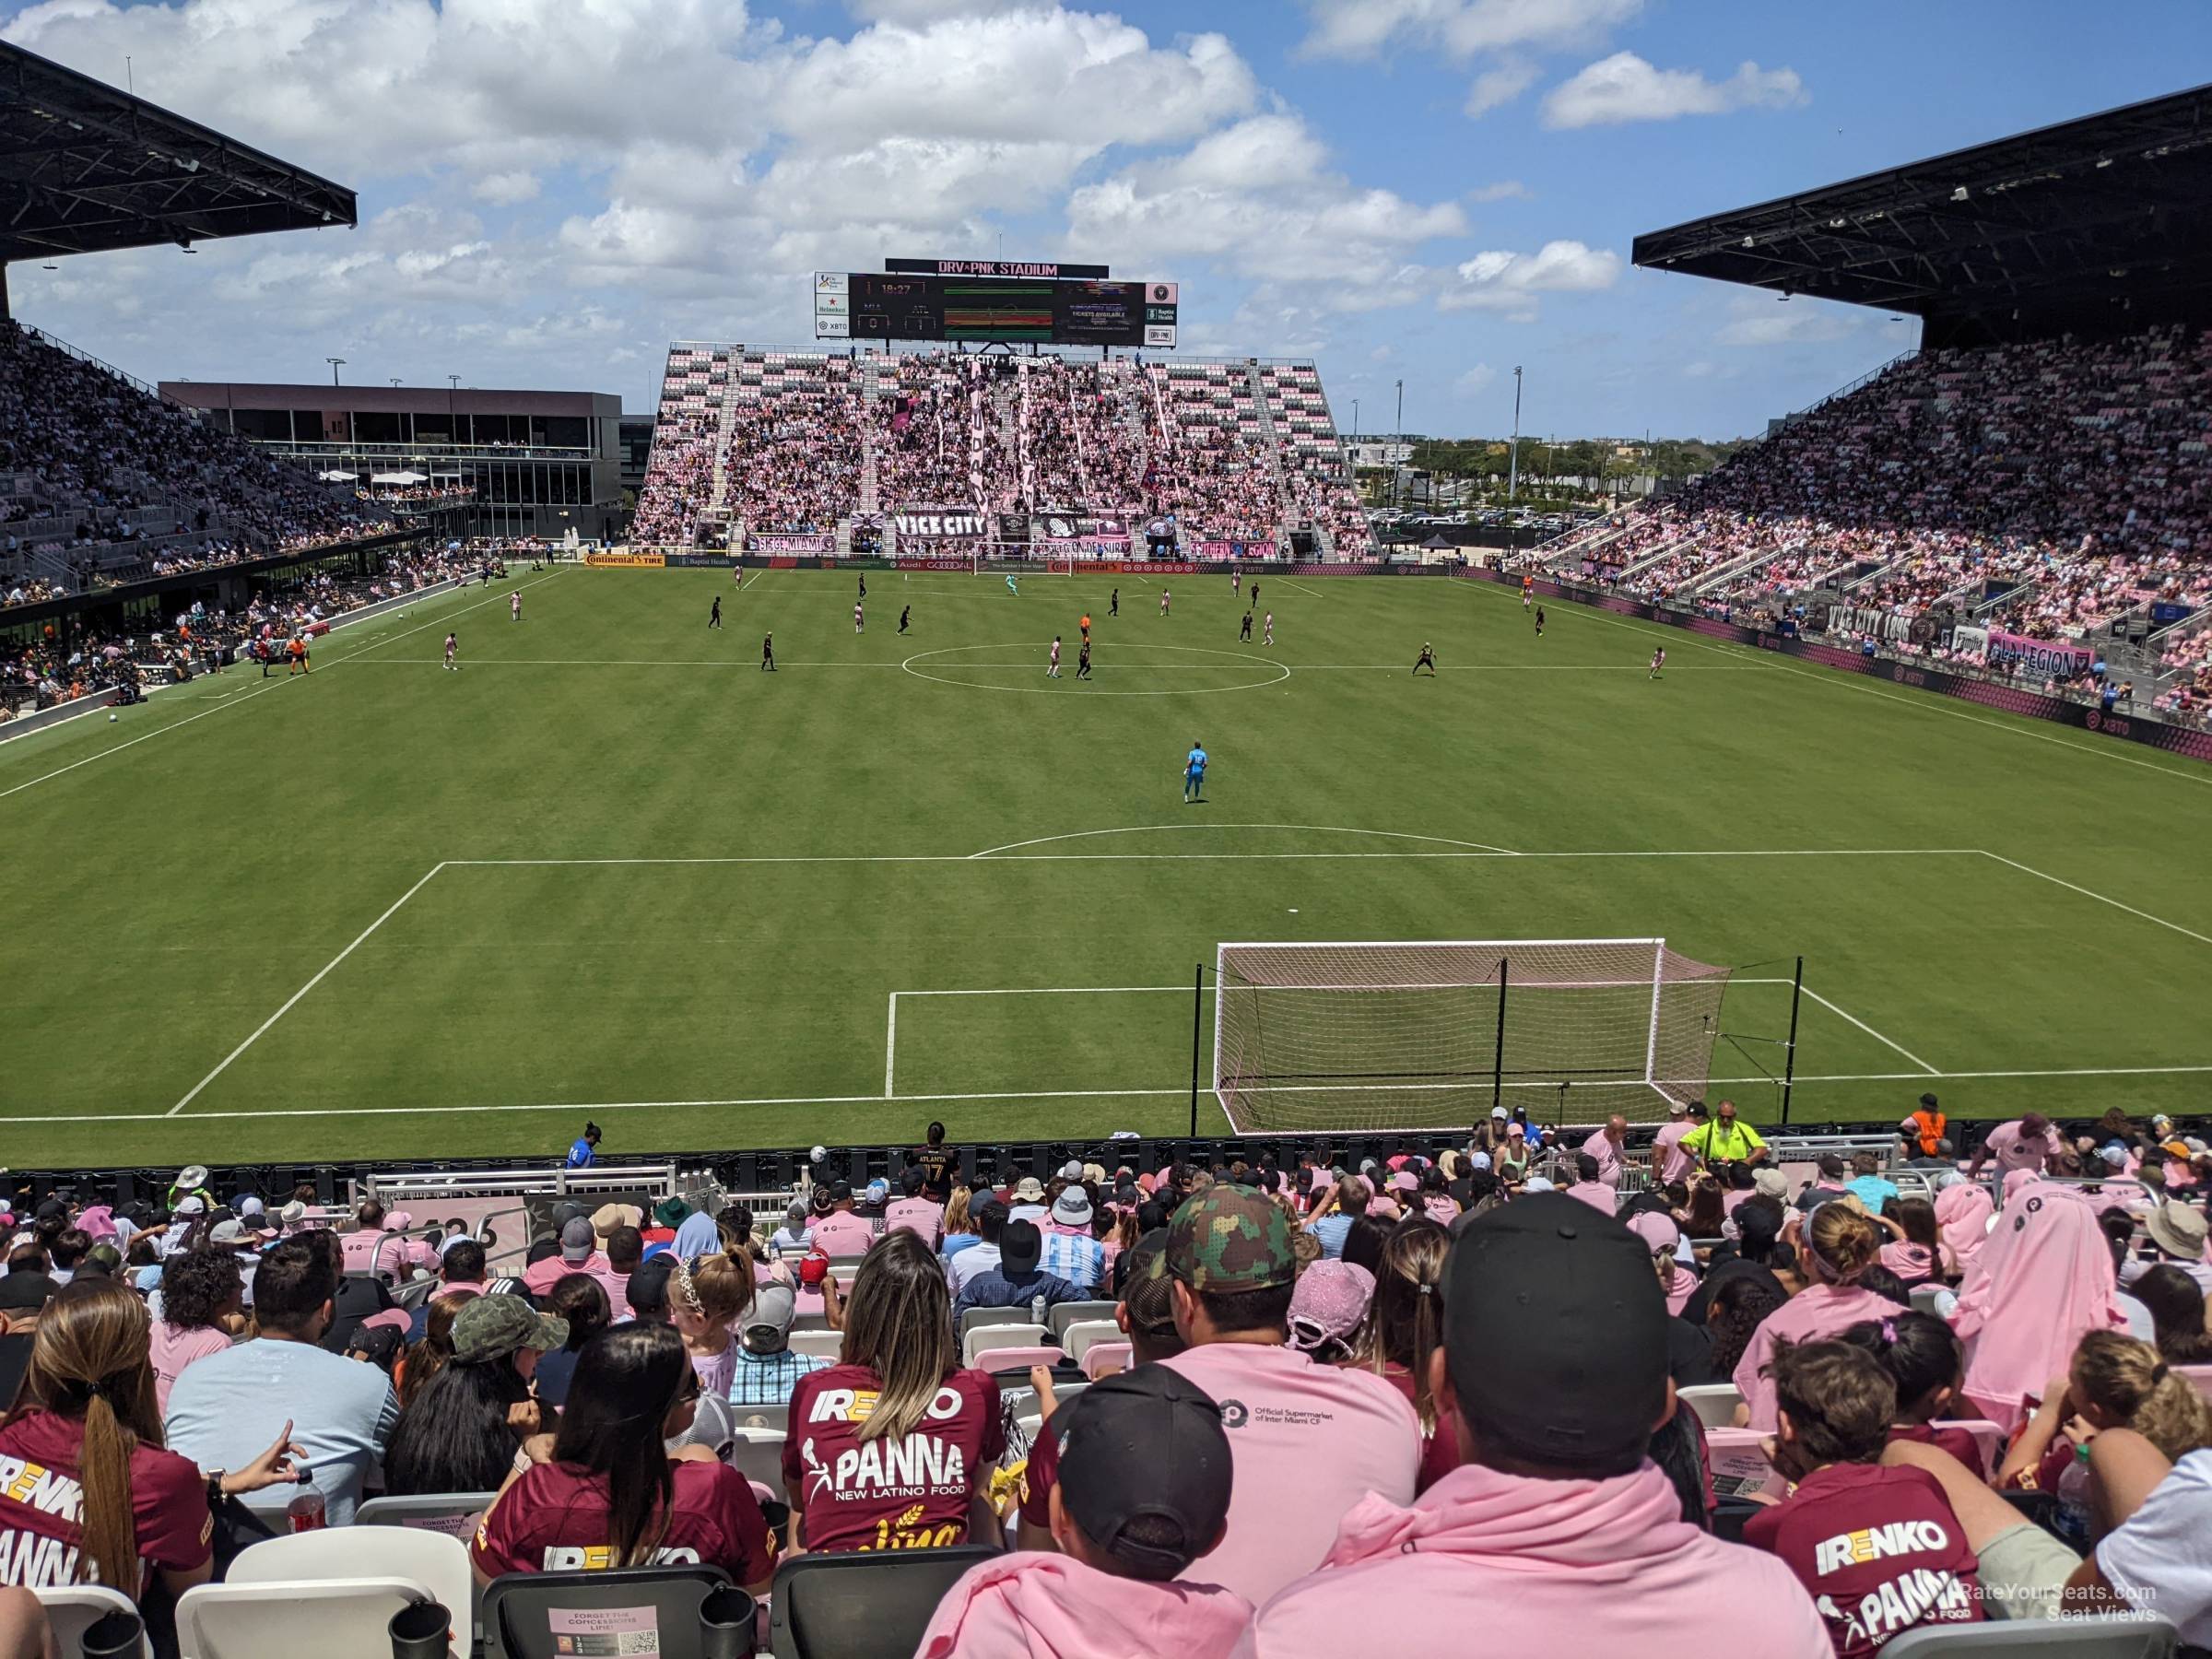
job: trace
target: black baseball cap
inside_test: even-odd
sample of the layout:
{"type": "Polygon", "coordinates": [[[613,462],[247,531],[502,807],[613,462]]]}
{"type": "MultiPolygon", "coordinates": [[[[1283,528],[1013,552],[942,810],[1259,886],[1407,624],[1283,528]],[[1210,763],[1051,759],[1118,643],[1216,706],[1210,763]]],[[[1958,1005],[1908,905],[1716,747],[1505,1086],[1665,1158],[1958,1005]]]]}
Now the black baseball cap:
{"type": "Polygon", "coordinates": [[[1167,1582],[1216,1545],[1226,1524],[1232,1489],[1232,1457],[1218,1402],[1181,1373],[1165,1365],[1147,1365],[1103,1378],[1067,1401],[1055,1419],[1060,1437],[1058,1487],[1065,1512],[1088,1540],[1138,1579],[1167,1582]]]}
{"type": "Polygon", "coordinates": [[[1537,1194],[1486,1213],[1465,1228],[1448,1254],[1443,1278],[1445,1364],[1462,1412],[1481,1440],[1525,1462],[1594,1478],[1630,1473],[1641,1462],[1665,1403],[1668,1351],[1665,1299],[1651,1267],[1650,1248],[1623,1224],[1565,1194],[1537,1194]]]}
{"type": "Polygon", "coordinates": [[[1000,1234],[1001,1267],[1011,1272],[1026,1272],[1037,1267],[1041,1253],[1041,1233],[1035,1222],[1025,1219],[1007,1223],[1000,1234]]]}
{"type": "Polygon", "coordinates": [[[31,1312],[42,1308],[60,1288],[48,1275],[33,1271],[19,1271],[0,1276],[0,1311],[16,1312],[31,1312]]]}

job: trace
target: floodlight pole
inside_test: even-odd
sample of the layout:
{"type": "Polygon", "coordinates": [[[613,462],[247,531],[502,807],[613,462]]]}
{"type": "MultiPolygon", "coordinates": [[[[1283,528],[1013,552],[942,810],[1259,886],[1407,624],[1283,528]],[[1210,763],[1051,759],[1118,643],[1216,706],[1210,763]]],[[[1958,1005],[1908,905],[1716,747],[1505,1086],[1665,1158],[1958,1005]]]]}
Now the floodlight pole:
{"type": "Polygon", "coordinates": [[[332,368],[334,388],[340,385],[338,371],[339,367],[347,361],[340,357],[330,357],[325,359],[332,368]]]}
{"type": "Polygon", "coordinates": [[[1785,1048],[1785,1074],[1783,1086],[1780,1120],[1785,1125],[1789,1123],[1794,1080],[1794,1070],[1803,974],[1803,956],[1796,959],[1793,981],[1793,993],[1788,1041],[1785,1048]]]}
{"type": "Polygon", "coordinates": [[[1517,491],[1517,458],[1522,394],[1523,367],[1517,364],[1513,370],[1515,388],[1513,424],[1509,460],[1509,510],[1513,503],[1517,491]]]}

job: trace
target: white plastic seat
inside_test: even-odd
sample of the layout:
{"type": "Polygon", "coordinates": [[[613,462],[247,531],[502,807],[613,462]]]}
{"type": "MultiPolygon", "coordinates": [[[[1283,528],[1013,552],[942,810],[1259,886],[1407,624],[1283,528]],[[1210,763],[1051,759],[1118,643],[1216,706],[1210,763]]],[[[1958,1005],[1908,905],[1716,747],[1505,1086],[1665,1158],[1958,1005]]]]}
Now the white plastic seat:
{"type": "Polygon", "coordinates": [[[1089,1347],[1098,1342],[1117,1342],[1124,1339],[1118,1324],[1111,1319],[1075,1322],[1067,1325],[1061,1333],[1061,1344],[1070,1359],[1078,1363],[1089,1347]]]}
{"type": "Polygon", "coordinates": [[[1049,1344],[1049,1334],[1044,1326],[1032,1323],[987,1324],[967,1332],[962,1340],[963,1363],[973,1367],[980,1354],[994,1348],[1041,1347],[1049,1344]]]}
{"type": "MultiPolygon", "coordinates": [[[[129,1598],[106,1586],[94,1584],[34,1590],[34,1594],[45,1611],[59,1659],[82,1659],[82,1639],[87,1629],[112,1612],[136,1615],[137,1609],[129,1598]]],[[[150,1648],[142,1639],[139,1652],[142,1657],[150,1655],[150,1648]]]]}
{"type": "MultiPolygon", "coordinates": [[[[390,1659],[389,1621],[402,1608],[434,1597],[421,1582],[403,1577],[346,1578],[202,1584],[188,1591],[177,1603],[176,1622],[183,1659],[265,1659],[274,1654],[312,1654],[314,1659],[390,1659]]],[[[351,1537],[353,1529],[335,1529],[335,1536],[351,1537]]],[[[456,1618],[466,1618],[466,1597],[456,1618]]]]}
{"type": "Polygon", "coordinates": [[[828,1359],[833,1362],[841,1359],[843,1337],[841,1331],[794,1331],[789,1334],[788,1346],[795,1353],[828,1359]]]}
{"type": "MultiPolygon", "coordinates": [[[[449,1533],[407,1526],[358,1525],[282,1535],[250,1546],[232,1560],[226,1575],[226,1586],[318,1580],[335,1582],[351,1578],[418,1583],[451,1613],[459,1651],[466,1653],[474,1638],[471,1607],[475,1585],[466,1546],[449,1533]]],[[[318,1649],[317,1659],[330,1659],[318,1649]]]]}
{"type": "Polygon", "coordinates": [[[781,1498],[785,1489],[782,1459],[786,1438],[784,1433],[773,1430],[756,1430],[739,1431],[732,1444],[728,1459],[729,1465],[748,1479],[758,1482],[781,1498]]]}
{"type": "Polygon", "coordinates": [[[2147,1614],[1994,1621],[1977,1624],[1925,1627],[1893,1637],[1882,1648],[1883,1659],[2170,1659],[2179,1652],[2179,1631],[2164,1619],[2147,1614]]]}
{"type": "Polygon", "coordinates": [[[1677,1400],[1694,1411],[1704,1427],[1709,1430],[1735,1427],[1735,1409],[1745,1403],[1741,1394],[1733,1383],[1686,1386],[1677,1390],[1677,1400]]]}

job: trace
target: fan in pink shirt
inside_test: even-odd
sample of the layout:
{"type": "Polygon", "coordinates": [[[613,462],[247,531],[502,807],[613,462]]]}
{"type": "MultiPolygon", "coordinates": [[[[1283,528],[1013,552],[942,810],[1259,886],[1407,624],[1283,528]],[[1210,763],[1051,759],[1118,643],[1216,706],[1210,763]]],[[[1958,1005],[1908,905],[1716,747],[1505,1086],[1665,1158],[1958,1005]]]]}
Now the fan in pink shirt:
{"type": "Polygon", "coordinates": [[[923,1195],[927,1178],[922,1167],[917,1164],[908,1166],[901,1175],[902,1196],[888,1203],[885,1209],[885,1231],[902,1229],[915,1232],[935,1250],[942,1240],[942,1206],[923,1195]]]}
{"type": "Polygon", "coordinates": [[[1747,1406],[1750,1427],[1770,1432],[1777,1427],[1774,1386],[1766,1372],[1778,1340],[1802,1342],[1836,1335],[1855,1323],[1898,1312],[1898,1303],[1857,1287],[1858,1276],[1877,1264],[1882,1234],[1872,1221],[1849,1204],[1840,1201],[1820,1206],[1804,1220],[1798,1241],[1802,1261],[1813,1283],[1765,1319],[1753,1333],[1732,1379],[1747,1406]]]}
{"type": "Polygon", "coordinates": [[[1297,1270],[1285,1211],[1258,1191],[1221,1182],[1182,1204],[1171,1221],[1165,1255],[1177,1331],[1188,1346],[1162,1362],[1221,1403],[1237,1477],[1224,1540],[1188,1577],[1216,1583],[1258,1605],[1294,1578],[1319,1566],[1343,1513],[1371,1492],[1399,1503],[1413,1499],[1423,1442],[1418,1419],[1407,1398],[1379,1375],[1323,1365],[1287,1344],[1288,1309],[1297,1270]]]}
{"type": "Polygon", "coordinates": [[[2117,1300],[2114,1264],[2093,1204],[2076,1190],[2032,1179],[2007,1195],[2006,1205],[1960,1290],[1953,1327],[1967,1347],[1963,1391],[1983,1418],[2011,1431],[2022,1424],[2030,1398],[2039,1398],[2050,1377],[2065,1374],[2079,1337],[2092,1330],[2124,1330],[2128,1322],[2117,1300]]]}
{"type": "Polygon", "coordinates": [[[1584,1151],[1574,1155],[1576,1181],[1565,1189],[1565,1195],[1593,1207],[1608,1216],[1614,1215],[1618,1207],[1618,1194],[1617,1187],[1606,1183],[1601,1176],[1598,1159],[1591,1153],[1584,1151]]]}
{"type": "Polygon", "coordinates": [[[1784,1565],[1685,1524],[1676,1488],[1645,1454],[1654,1427],[1674,1409],[1666,1365],[1666,1316],[1643,1239],[1560,1194],[1534,1194],[1478,1217],[1455,1241],[1444,1277],[1443,1344],[1432,1364],[1439,1398],[1454,1416],[1465,1463],[1409,1505],[1371,1494],[1347,1513],[1324,1565],[1262,1605],[1254,1632],[1260,1659],[1288,1659],[1341,1647],[1340,1633],[1386,1627],[1392,1647],[1409,1652],[1635,1655],[1635,1659],[1710,1659],[1720,1653],[1764,1659],[1833,1659],[1829,1637],[1811,1600],[1784,1565]]]}
{"type": "Polygon", "coordinates": [[[1625,1141],[1628,1125],[1625,1116],[1614,1113],[1606,1123],[1584,1140],[1578,1151],[1595,1159],[1597,1167],[1596,1179],[1610,1187],[1618,1188],[1625,1165],[1625,1141]]]}
{"type": "MultiPolygon", "coordinates": [[[[1688,1181],[1696,1162],[1682,1147],[1682,1141],[1698,1124],[1689,1115],[1690,1108],[1681,1100],[1669,1099],[1668,1122],[1659,1129],[1654,1138],[1652,1154],[1655,1180],[1662,1185],[1688,1181]]],[[[1700,1103],[1698,1115],[1700,1120],[1704,1113],[1700,1103]]]]}
{"type": "Polygon", "coordinates": [[[813,1221],[809,1242],[812,1251],[841,1257],[856,1257],[866,1253],[877,1236],[871,1221],[854,1213],[854,1203],[849,1183],[840,1181],[831,1187],[832,1207],[813,1221]]]}
{"type": "Polygon", "coordinates": [[[1247,1648],[1253,1608],[1243,1597],[1208,1583],[1206,1556],[1228,1526],[1233,1462],[1219,1405],[1166,1365],[1148,1365],[1099,1381],[1055,1413],[1059,1468],[1048,1500],[1051,1538],[1058,1553],[1022,1550],[971,1568],[941,1601],[918,1649],[918,1659],[1123,1659],[1130,1653],[1173,1654],[1179,1659],[1228,1659],[1247,1648]]]}
{"type": "Polygon", "coordinates": [[[2062,1149],[2062,1142],[2047,1118],[2032,1112],[2017,1120],[2002,1124],[1991,1131],[1982,1148],[1977,1152],[1967,1171],[1970,1180],[1977,1178],[1985,1162],[1994,1160],[2005,1174],[2025,1170],[2041,1174],[2062,1149]]]}
{"type": "Polygon", "coordinates": [[[1626,1226],[1647,1244],[1669,1315],[1677,1317],[1699,1287],[1700,1279],[1695,1268],[1677,1259],[1681,1238],[1680,1228],[1665,1211],[1644,1210],[1627,1219],[1626,1226]]]}

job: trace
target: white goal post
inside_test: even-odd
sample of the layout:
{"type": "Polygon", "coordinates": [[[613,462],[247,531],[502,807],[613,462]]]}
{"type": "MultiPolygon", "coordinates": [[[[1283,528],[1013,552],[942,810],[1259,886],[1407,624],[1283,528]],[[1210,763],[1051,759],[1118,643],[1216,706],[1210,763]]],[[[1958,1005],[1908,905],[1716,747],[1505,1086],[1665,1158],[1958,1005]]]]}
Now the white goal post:
{"type": "Polygon", "coordinates": [[[1501,1103],[1546,1118],[1583,1122],[1614,1112],[1655,1118],[1668,1101],[1703,1094],[1730,970],[1693,960],[1656,938],[1221,944],[1217,947],[1213,1088],[1237,1134],[1466,1128],[1501,1103]]]}

